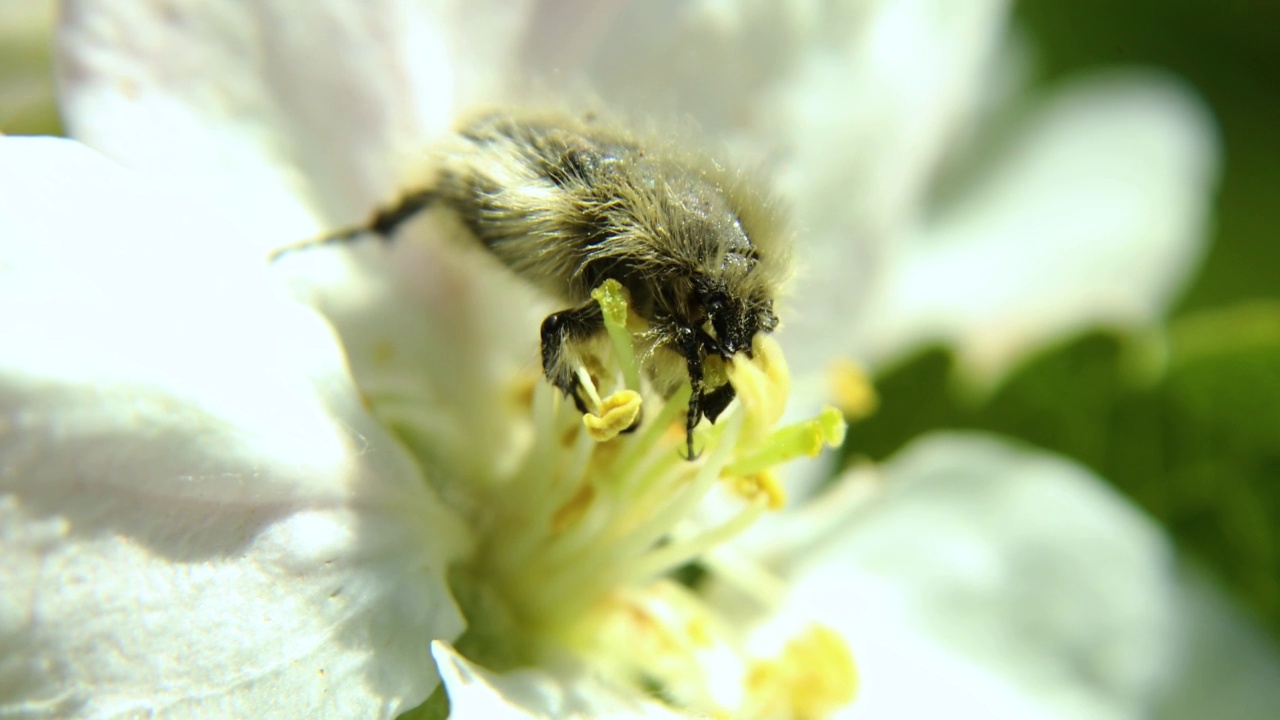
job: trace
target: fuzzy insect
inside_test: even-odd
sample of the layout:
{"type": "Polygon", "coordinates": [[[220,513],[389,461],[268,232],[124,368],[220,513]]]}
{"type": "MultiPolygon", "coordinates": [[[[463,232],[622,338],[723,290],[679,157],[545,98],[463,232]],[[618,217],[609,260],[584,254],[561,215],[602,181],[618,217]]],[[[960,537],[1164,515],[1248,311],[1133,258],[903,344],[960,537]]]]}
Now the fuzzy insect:
{"type": "Polygon", "coordinates": [[[607,279],[617,280],[629,293],[630,308],[648,327],[635,334],[641,365],[656,391],[669,398],[688,380],[692,388],[685,421],[688,457],[693,458],[693,431],[703,416],[713,423],[735,396],[731,384],[708,387],[706,361],[751,352],[754,336],[775,330],[774,299],[789,267],[781,235],[769,208],[741,177],[702,155],[682,150],[661,139],[642,140],[628,131],[595,119],[505,112],[486,115],[464,125],[432,154],[433,176],[425,188],[410,192],[357,228],[337,232],[314,242],[344,242],[369,232],[389,239],[404,222],[429,207],[443,206],[454,212],[473,237],[510,269],[568,306],[548,316],[541,325],[541,360],[546,378],[587,412],[578,372],[585,346],[603,333],[605,319],[590,292],[607,279]]]}

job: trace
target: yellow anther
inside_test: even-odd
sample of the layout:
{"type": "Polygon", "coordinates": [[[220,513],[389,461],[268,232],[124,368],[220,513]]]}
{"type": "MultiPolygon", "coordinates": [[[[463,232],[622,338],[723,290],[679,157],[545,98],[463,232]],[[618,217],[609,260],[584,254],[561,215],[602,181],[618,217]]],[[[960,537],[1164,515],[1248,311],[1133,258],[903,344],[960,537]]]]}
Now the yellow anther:
{"type": "Polygon", "coordinates": [[[790,641],[776,659],[760,661],[752,664],[746,679],[753,716],[805,720],[824,718],[853,701],[858,689],[858,673],[852,654],[840,636],[828,628],[814,625],[790,641]]]}
{"type": "Polygon", "coordinates": [[[759,497],[765,497],[769,510],[778,510],[785,506],[787,497],[776,474],[769,470],[765,470],[749,475],[734,477],[735,491],[749,500],[759,497]]]}
{"type": "Polygon", "coordinates": [[[853,421],[863,419],[873,414],[878,408],[879,398],[864,369],[852,360],[845,358],[834,362],[828,370],[828,380],[836,406],[846,417],[853,421]]]}
{"type": "Polygon", "coordinates": [[[588,413],[583,416],[583,422],[590,437],[598,442],[604,442],[612,439],[622,432],[632,427],[639,417],[642,401],[640,393],[627,389],[612,394],[601,401],[599,415],[588,413]]]}

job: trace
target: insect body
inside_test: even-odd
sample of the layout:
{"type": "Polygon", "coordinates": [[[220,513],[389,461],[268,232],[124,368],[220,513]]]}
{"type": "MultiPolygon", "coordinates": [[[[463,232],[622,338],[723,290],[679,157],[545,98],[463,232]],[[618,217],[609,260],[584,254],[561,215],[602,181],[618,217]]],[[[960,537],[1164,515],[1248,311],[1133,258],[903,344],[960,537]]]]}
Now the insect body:
{"type": "Polygon", "coordinates": [[[425,189],[407,194],[397,203],[375,214],[367,226],[336,234],[321,241],[342,241],[369,230],[389,238],[399,225],[425,208],[442,205],[452,210],[480,243],[516,273],[567,305],[546,318],[541,327],[541,356],[545,377],[586,411],[578,374],[577,350],[604,330],[603,315],[590,292],[608,278],[618,281],[629,292],[631,309],[648,327],[636,335],[642,365],[658,393],[670,398],[687,378],[692,390],[686,417],[686,445],[692,458],[692,431],[703,416],[713,422],[735,396],[731,384],[708,388],[704,371],[708,358],[750,353],[754,336],[775,330],[774,295],[786,271],[785,255],[771,218],[739,178],[705,158],[675,150],[662,141],[643,143],[626,131],[589,120],[533,115],[491,114],[463,126],[438,152],[434,177],[425,189]]]}

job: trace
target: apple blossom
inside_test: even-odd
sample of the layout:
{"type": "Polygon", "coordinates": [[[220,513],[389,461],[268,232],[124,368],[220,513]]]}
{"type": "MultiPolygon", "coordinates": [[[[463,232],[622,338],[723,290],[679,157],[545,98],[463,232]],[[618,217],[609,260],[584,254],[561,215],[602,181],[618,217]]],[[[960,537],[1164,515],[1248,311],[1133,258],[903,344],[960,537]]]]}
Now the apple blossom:
{"type": "Polygon", "coordinates": [[[798,479],[799,503],[783,511],[774,465],[841,440],[843,420],[820,403],[869,407],[868,389],[846,367],[835,390],[821,381],[832,362],[852,356],[879,364],[931,338],[953,340],[976,371],[996,374],[1034,345],[1093,322],[1154,323],[1197,256],[1216,152],[1205,113],[1176,81],[1147,74],[1085,79],[1034,107],[1002,153],[946,206],[934,204],[942,172],[965,165],[959,149],[1011,103],[1002,2],[693,3],[273,2],[239,5],[198,0],[127,3],[66,2],[59,35],[64,110],[73,136],[129,166],[127,170],[64,140],[1,140],[3,316],[0,361],[4,583],[0,715],[393,717],[422,703],[443,681],[456,716],[645,717],[697,711],[740,717],[902,716],[923,711],[989,717],[1140,717],[1156,704],[1180,672],[1178,586],[1164,539],[1081,469],[988,439],[931,437],[877,471],[850,471],[819,492],[820,475],[798,479]],[[791,379],[774,343],[730,372],[742,400],[718,425],[699,430],[704,460],[684,463],[664,429],[680,400],[650,408],[637,436],[598,443],[543,382],[530,362],[537,321],[550,307],[492,263],[441,241],[443,219],[426,213],[389,246],[373,242],[292,255],[267,268],[267,251],[357,220],[413,179],[418,149],[466,106],[503,99],[532,75],[559,71],[597,87],[612,105],[639,113],[659,88],[717,144],[774,163],[775,192],[796,211],[801,268],[781,341],[797,369],[794,412],[809,419],[779,426],[791,379]],[[952,561],[884,550],[913,535],[951,538],[952,561]],[[957,587],[972,589],[955,624],[931,604],[957,587]],[[1034,600],[1005,637],[998,623],[1021,592],[1034,600]],[[917,682],[937,692],[938,705],[911,693],[917,682]],[[325,318],[282,296],[282,285],[325,318]],[[982,647],[993,622],[1000,646],[982,647]],[[1073,514],[1040,528],[1061,507],[1073,514]]]}

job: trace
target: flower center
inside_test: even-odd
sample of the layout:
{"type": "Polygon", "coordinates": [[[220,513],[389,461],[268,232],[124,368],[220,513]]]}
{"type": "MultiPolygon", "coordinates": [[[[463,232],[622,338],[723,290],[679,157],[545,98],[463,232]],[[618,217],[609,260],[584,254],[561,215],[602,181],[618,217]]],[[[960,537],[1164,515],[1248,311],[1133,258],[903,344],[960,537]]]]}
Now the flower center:
{"type": "Polygon", "coordinates": [[[818,418],[775,430],[789,390],[789,376],[778,345],[770,337],[757,340],[755,361],[737,355],[725,370],[738,395],[739,409],[726,412],[717,425],[704,424],[695,431],[695,445],[702,449],[702,457],[692,463],[679,455],[688,388],[649,413],[637,434],[623,435],[641,412],[640,373],[631,339],[625,294],[618,282],[609,280],[592,294],[602,307],[623,387],[603,397],[587,372],[581,376],[596,411],[578,417],[545,382],[537,385],[530,410],[535,430],[534,450],[512,478],[495,495],[480,562],[485,579],[505,598],[522,625],[536,635],[549,638],[565,634],[583,613],[616,588],[642,585],[682,567],[749,527],[767,510],[781,507],[786,500],[772,468],[795,457],[817,455],[824,445],[837,446],[844,438],[844,419],[831,407],[818,418]],[[721,518],[705,519],[694,512],[718,489],[736,497],[721,518]]]}
{"type": "MultiPolygon", "coordinates": [[[[591,412],[581,416],[548,384],[530,376],[521,409],[532,429],[533,444],[507,477],[477,488],[471,522],[481,543],[473,561],[453,574],[454,590],[471,627],[456,646],[474,660],[496,669],[529,663],[566,650],[594,653],[600,645],[584,637],[622,617],[635,617],[635,605],[619,599],[654,587],[670,587],[679,570],[696,566],[708,552],[744,531],[765,513],[785,505],[785,497],[774,468],[796,457],[817,455],[823,447],[842,443],[846,424],[839,410],[828,408],[814,419],[778,428],[791,380],[778,344],[769,337],[758,337],[751,360],[740,354],[727,363],[709,362],[708,374],[722,372],[733,385],[737,398],[713,425],[704,422],[693,433],[700,456],[693,462],[682,457],[689,386],[665,401],[641,395],[641,374],[632,340],[625,290],[615,281],[608,281],[592,294],[602,308],[612,349],[612,367],[601,361],[578,373],[591,412]],[[639,431],[624,434],[640,416],[645,407],[639,431]]],[[[700,621],[679,625],[686,641],[698,644],[700,621]]],[[[665,674],[641,672],[630,680],[643,685],[646,678],[665,674]]],[[[696,592],[676,593],[698,605],[696,592]]]]}

